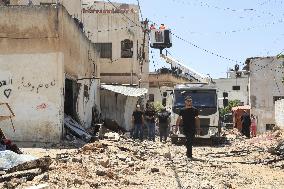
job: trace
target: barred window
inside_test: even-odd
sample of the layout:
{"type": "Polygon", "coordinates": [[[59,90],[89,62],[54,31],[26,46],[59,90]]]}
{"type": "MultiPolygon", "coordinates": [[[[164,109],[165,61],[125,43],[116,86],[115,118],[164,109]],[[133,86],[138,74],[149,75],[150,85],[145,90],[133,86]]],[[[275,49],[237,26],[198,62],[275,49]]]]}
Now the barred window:
{"type": "Polygon", "coordinates": [[[130,39],[126,39],[122,41],[121,42],[121,58],[132,58],[133,56],[133,49],[132,51],[133,45],[133,41],[129,40],[130,39]]]}

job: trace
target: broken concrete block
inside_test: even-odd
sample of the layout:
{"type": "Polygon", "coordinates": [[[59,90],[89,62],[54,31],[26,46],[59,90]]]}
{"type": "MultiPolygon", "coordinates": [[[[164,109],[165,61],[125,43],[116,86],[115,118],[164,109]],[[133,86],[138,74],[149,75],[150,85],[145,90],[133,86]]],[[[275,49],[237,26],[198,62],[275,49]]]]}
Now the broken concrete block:
{"type": "Polygon", "coordinates": [[[159,172],[159,169],[154,167],[155,168],[151,168],[151,171],[152,173],[159,172]]]}
{"type": "Polygon", "coordinates": [[[171,159],[171,153],[170,152],[166,152],[165,154],[164,152],[164,157],[170,159],[171,159]]]}
{"type": "Polygon", "coordinates": [[[96,175],[101,176],[105,176],[107,174],[105,170],[99,169],[96,171],[96,175]]]}
{"type": "Polygon", "coordinates": [[[128,164],[129,167],[133,167],[134,165],[134,161],[129,161],[128,164]]]}
{"type": "Polygon", "coordinates": [[[103,136],[106,138],[110,140],[117,141],[121,140],[120,139],[120,135],[118,133],[110,132],[108,133],[107,133],[103,136]]]}
{"type": "Polygon", "coordinates": [[[110,163],[109,159],[107,158],[105,158],[99,161],[100,165],[101,165],[106,168],[109,167],[110,163]]]}
{"type": "Polygon", "coordinates": [[[127,155],[122,154],[118,154],[116,155],[118,159],[122,161],[126,161],[127,155]]]}

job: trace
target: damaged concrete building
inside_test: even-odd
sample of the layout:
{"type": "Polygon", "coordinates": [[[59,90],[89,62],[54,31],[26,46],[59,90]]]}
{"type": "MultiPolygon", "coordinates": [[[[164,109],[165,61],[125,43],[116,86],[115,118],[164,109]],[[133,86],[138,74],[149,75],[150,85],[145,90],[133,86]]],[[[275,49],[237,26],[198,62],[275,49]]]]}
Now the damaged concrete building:
{"type": "Polygon", "coordinates": [[[251,107],[251,114],[257,115],[257,132],[262,133],[267,130],[271,130],[275,124],[275,102],[279,100],[284,99],[284,86],[282,82],[283,78],[283,59],[279,59],[276,57],[258,57],[256,58],[249,58],[246,60],[246,64],[249,71],[249,100],[251,107]]]}
{"type": "MultiPolygon", "coordinates": [[[[91,42],[84,34],[81,27],[70,15],[62,5],[43,5],[37,6],[0,6],[0,83],[0,102],[4,102],[8,103],[15,114],[11,121],[7,120],[0,122],[0,126],[8,137],[16,141],[59,142],[64,133],[64,114],[69,115],[79,122],[85,127],[90,127],[92,120],[92,109],[96,106],[99,110],[100,102],[99,89],[100,65],[97,61],[97,52],[94,46],[91,42]],[[15,129],[15,132],[11,127],[12,122],[15,129]]],[[[6,108],[0,107],[1,114],[9,114],[6,108]]]]}
{"type": "Polygon", "coordinates": [[[217,89],[218,93],[218,103],[219,107],[224,107],[223,102],[223,94],[225,93],[229,94],[228,95],[227,99],[230,101],[237,100],[241,101],[239,105],[248,105],[249,101],[248,91],[249,75],[247,70],[241,70],[235,71],[237,70],[232,70],[227,72],[227,78],[223,78],[213,79],[213,80],[216,84],[217,89]]]}
{"type": "Polygon", "coordinates": [[[128,130],[131,128],[131,120],[132,112],[135,108],[136,103],[146,94],[149,85],[148,80],[149,69],[148,40],[147,35],[142,28],[142,27],[146,25],[139,20],[139,8],[137,5],[113,3],[109,3],[101,1],[92,1],[84,0],[82,6],[82,20],[85,32],[89,38],[96,46],[99,52],[99,59],[101,67],[101,109],[103,118],[114,120],[121,128],[128,130]]]}

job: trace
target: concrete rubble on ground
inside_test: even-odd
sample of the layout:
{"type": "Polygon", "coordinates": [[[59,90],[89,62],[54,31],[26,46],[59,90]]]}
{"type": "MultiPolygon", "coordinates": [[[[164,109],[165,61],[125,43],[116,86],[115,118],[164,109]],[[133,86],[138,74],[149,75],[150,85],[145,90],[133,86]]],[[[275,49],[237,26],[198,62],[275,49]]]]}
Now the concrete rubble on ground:
{"type": "Polygon", "coordinates": [[[36,176],[31,180],[23,178],[15,178],[11,180],[0,183],[0,188],[21,188],[42,186],[52,188],[142,188],[200,188],[204,189],[243,188],[284,188],[284,170],[283,147],[284,131],[269,132],[254,138],[247,139],[242,136],[235,130],[227,130],[223,135],[227,137],[227,143],[221,146],[209,147],[194,147],[193,152],[195,158],[192,160],[185,159],[185,147],[173,145],[169,142],[165,143],[146,141],[140,142],[121,136],[118,140],[114,140],[116,134],[109,134],[110,138],[86,144],[77,150],[62,153],[58,149],[58,154],[53,158],[48,171],[42,173],[36,176]]]}

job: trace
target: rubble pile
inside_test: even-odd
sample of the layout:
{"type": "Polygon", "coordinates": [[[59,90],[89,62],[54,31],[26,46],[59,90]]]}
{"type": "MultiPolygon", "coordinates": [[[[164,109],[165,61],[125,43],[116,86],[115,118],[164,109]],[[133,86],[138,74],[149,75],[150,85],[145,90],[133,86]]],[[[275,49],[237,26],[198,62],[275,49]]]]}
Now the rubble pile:
{"type": "Polygon", "coordinates": [[[173,145],[169,142],[165,143],[146,141],[140,142],[115,134],[108,134],[108,139],[106,139],[87,144],[75,151],[63,153],[59,153],[52,160],[49,170],[35,177],[31,180],[15,178],[10,181],[0,183],[0,188],[8,188],[12,186],[19,188],[23,188],[33,186],[42,186],[52,188],[200,188],[204,189],[219,188],[284,188],[284,181],[283,177],[284,167],[284,162],[282,154],[283,150],[283,143],[279,144],[283,139],[283,135],[280,131],[277,133],[267,133],[258,137],[250,139],[246,139],[237,134],[230,133],[230,144],[214,147],[194,146],[193,153],[195,158],[189,161],[185,156],[185,147],[173,145]],[[274,153],[271,153],[271,149],[274,149],[274,153]]]}

